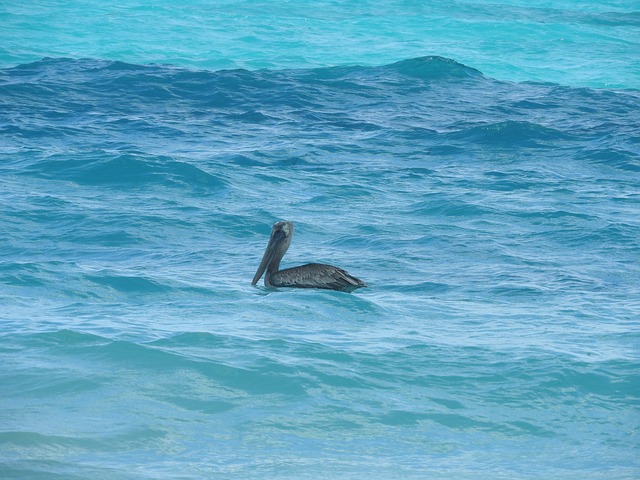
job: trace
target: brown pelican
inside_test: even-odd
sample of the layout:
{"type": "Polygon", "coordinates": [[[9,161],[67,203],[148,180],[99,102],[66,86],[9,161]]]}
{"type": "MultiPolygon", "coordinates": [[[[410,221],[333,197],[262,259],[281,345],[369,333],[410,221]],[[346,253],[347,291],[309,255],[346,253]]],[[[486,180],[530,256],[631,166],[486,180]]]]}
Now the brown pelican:
{"type": "Polygon", "coordinates": [[[251,284],[255,285],[266,271],[264,284],[269,287],[282,287],[315,288],[345,291],[351,291],[357,288],[367,286],[364,282],[338,267],[324,264],[313,263],[287,269],[279,270],[279,266],[282,259],[291,243],[293,232],[293,223],[288,221],[278,221],[272,228],[270,240],[251,284]]]}

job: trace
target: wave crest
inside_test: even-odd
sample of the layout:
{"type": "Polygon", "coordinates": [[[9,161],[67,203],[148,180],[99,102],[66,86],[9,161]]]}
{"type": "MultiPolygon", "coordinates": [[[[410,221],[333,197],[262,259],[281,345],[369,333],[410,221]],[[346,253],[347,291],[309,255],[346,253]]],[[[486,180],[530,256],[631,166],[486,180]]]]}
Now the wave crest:
{"type": "Polygon", "coordinates": [[[406,76],[418,78],[425,80],[440,80],[453,79],[476,78],[482,78],[483,74],[480,71],[457,62],[455,60],[438,56],[425,56],[416,58],[404,60],[382,67],[388,70],[392,70],[406,76]]]}

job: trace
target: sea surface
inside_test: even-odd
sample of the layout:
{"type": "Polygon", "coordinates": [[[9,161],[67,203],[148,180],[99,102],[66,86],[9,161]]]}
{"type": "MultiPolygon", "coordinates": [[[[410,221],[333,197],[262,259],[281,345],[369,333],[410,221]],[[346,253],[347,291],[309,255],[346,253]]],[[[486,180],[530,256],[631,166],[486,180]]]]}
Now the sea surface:
{"type": "Polygon", "coordinates": [[[640,1],[495,1],[289,2],[231,1],[81,2],[4,0],[0,5],[0,473],[1,479],[608,479],[640,479],[640,1]],[[275,221],[293,220],[296,233],[282,266],[319,262],[338,265],[369,284],[352,293],[307,289],[274,289],[250,285],[275,221]]]}

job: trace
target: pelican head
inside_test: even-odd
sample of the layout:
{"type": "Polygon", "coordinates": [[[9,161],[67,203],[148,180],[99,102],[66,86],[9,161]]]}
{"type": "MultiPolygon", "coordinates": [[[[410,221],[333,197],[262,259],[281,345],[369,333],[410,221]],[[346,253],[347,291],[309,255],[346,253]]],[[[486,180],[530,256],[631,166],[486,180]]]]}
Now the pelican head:
{"type": "Polygon", "coordinates": [[[267,273],[265,281],[268,285],[268,278],[270,273],[277,272],[281,261],[291,243],[294,227],[292,222],[288,221],[279,221],[273,225],[269,241],[259,266],[252,281],[253,286],[260,280],[266,269],[267,273]]]}

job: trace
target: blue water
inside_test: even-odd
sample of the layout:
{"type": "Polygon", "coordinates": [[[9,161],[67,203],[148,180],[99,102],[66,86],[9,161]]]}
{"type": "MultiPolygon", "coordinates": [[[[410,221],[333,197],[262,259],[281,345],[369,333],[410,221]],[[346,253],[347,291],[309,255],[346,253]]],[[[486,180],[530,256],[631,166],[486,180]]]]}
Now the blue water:
{"type": "Polygon", "coordinates": [[[266,478],[351,479],[636,479],[640,477],[640,51],[639,2],[489,2],[293,3],[245,2],[130,2],[125,6],[91,2],[4,2],[0,8],[0,344],[0,479],[262,479],[266,478]],[[292,219],[297,229],[283,267],[315,261],[339,265],[370,285],[353,293],[250,286],[274,221],[292,219]]]}

